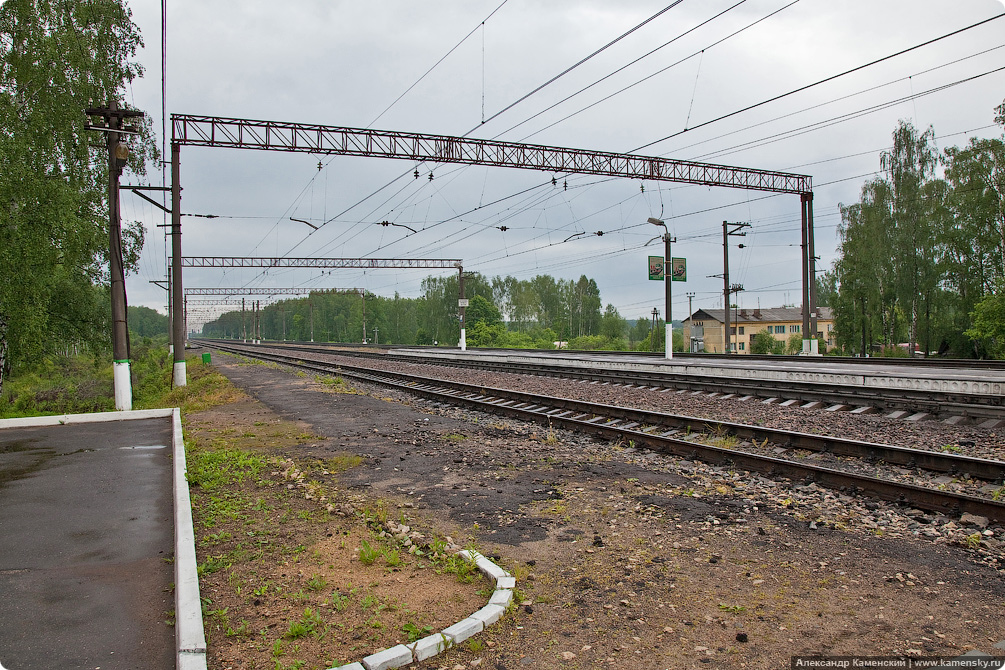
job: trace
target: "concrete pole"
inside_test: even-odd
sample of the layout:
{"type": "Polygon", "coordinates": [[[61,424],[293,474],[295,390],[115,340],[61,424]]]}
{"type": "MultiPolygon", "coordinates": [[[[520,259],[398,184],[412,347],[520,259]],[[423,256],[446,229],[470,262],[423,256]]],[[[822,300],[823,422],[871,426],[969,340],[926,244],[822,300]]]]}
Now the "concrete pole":
{"type": "Polygon", "coordinates": [[[173,358],[173,383],[175,387],[187,386],[187,374],[185,358],[186,326],[184,311],[184,299],[181,263],[181,238],[180,203],[181,197],[180,174],[180,145],[176,142],[171,142],[172,200],[172,260],[173,336],[174,349],[173,358]]]}
{"type": "MultiPolygon", "coordinates": [[[[109,167],[108,184],[109,214],[109,251],[111,306],[113,326],[113,378],[115,405],[117,410],[132,410],[132,397],[125,285],[122,257],[119,191],[119,179],[127,157],[127,147],[119,141],[120,133],[110,131],[107,136],[109,167]]],[[[109,116],[110,122],[117,128],[121,128],[122,122],[120,117],[109,116]]],[[[109,105],[109,110],[114,112],[118,107],[113,100],[109,105]]]]}
{"type": "Polygon", "coordinates": [[[723,271],[724,293],[724,351],[727,355],[731,353],[730,316],[730,300],[728,260],[728,222],[723,220],[723,248],[724,254],[723,271]]]}
{"type": "Polygon", "coordinates": [[[172,268],[169,264],[167,268],[168,282],[168,332],[169,354],[173,356],[174,347],[173,338],[173,316],[174,318],[173,305],[172,276],[172,268]]]}
{"type": "Polygon", "coordinates": [[[807,230],[808,252],[809,306],[811,349],[811,354],[818,355],[819,351],[817,337],[818,319],[815,274],[815,252],[813,222],[813,193],[808,193],[807,198],[807,230]]]}
{"type": "Polygon", "coordinates": [[[460,332],[459,347],[461,351],[466,351],[466,347],[465,300],[465,289],[463,268],[459,268],[459,318],[460,332]]]}
{"type": "Polygon", "coordinates": [[[809,264],[808,223],[808,199],[807,194],[801,194],[801,243],[802,265],[802,354],[807,356],[810,352],[810,317],[809,264]]]}
{"type": "Polygon", "coordinates": [[[673,341],[672,332],[672,310],[671,306],[672,292],[672,267],[671,244],[672,239],[668,231],[664,234],[665,248],[664,274],[665,288],[665,312],[666,316],[665,339],[665,359],[673,359],[672,343],[673,341]]]}

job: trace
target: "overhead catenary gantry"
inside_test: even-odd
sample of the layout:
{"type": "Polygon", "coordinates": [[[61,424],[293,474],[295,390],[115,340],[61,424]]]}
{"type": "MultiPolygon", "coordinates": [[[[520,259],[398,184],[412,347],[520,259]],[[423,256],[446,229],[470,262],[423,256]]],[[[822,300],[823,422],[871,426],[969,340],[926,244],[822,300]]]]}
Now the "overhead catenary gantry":
{"type": "MultiPolygon", "coordinates": [[[[811,339],[816,329],[812,212],[812,178],[807,175],[679,160],[668,158],[449,136],[320,125],[180,114],[172,114],[172,205],[173,255],[176,305],[182,300],[181,275],[179,158],[181,145],[385,158],[427,162],[478,165],[539,170],[555,173],[584,174],[722,187],[799,195],[802,207],[803,323],[804,352],[810,353],[811,339]]],[[[175,346],[175,384],[184,384],[184,348],[175,346]]],[[[180,323],[174,329],[176,342],[184,342],[180,323]]]]}
{"type": "Polygon", "coordinates": [[[260,257],[183,257],[180,264],[184,267],[202,268],[213,267],[230,268],[239,267],[264,268],[280,267],[334,269],[419,269],[423,268],[462,269],[462,260],[456,259],[389,259],[367,258],[308,258],[260,257]]]}
{"type": "Polygon", "coordinates": [[[192,295],[205,296],[234,296],[238,295],[251,296],[265,296],[288,295],[300,296],[314,294],[359,294],[365,290],[361,288],[291,288],[287,287],[277,288],[273,287],[217,288],[184,288],[185,297],[192,295]]]}
{"type": "MultiPolygon", "coordinates": [[[[216,306],[241,304],[242,320],[242,338],[247,341],[245,318],[245,298],[236,303],[235,296],[263,296],[274,297],[278,295],[303,296],[320,295],[359,295],[362,301],[364,344],[366,336],[366,311],[365,288],[341,288],[293,287],[243,287],[237,288],[215,287],[195,287],[184,289],[185,298],[183,312],[187,330],[189,304],[202,303],[216,306]],[[188,296],[223,296],[222,300],[191,301],[188,296]]],[[[259,338],[261,301],[253,301],[253,339],[257,342],[259,338]]],[[[313,305],[311,302],[310,341],[314,342],[314,328],[313,305]]]]}

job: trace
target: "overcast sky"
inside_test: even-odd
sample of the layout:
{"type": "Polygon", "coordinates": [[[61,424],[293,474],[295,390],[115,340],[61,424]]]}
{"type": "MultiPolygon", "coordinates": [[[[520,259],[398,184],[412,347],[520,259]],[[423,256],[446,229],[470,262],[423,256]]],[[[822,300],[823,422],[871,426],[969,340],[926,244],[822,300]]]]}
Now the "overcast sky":
{"type": "MultiPolygon", "coordinates": [[[[975,137],[1000,137],[993,110],[1005,97],[1005,58],[1005,17],[722,121],[695,126],[1003,13],[1003,3],[995,0],[744,0],[684,0],[502,114],[497,113],[671,4],[670,0],[603,1],[451,0],[433,2],[308,0],[220,2],[167,0],[166,113],[183,113],[501,139],[587,149],[645,154],[812,175],[814,183],[816,243],[822,271],[834,262],[841,203],[855,203],[865,180],[876,175],[899,119],[934,129],[940,150],[975,137]]],[[[737,301],[745,308],[800,303],[799,196],[574,175],[552,187],[550,173],[489,167],[424,164],[378,159],[184,147],[181,154],[182,212],[221,218],[183,217],[183,256],[462,258],[465,269],[489,276],[596,278],[603,299],[630,320],[663,308],[663,282],[648,281],[646,257],[663,253],[648,217],[663,218],[677,239],[672,255],[688,258],[688,282],[674,283],[673,317],[685,318],[691,291],[694,309],[722,307],[722,262],[722,220],[751,223],[747,237],[730,239],[730,281],[745,286],[737,301]]],[[[363,287],[381,296],[418,297],[422,278],[437,271],[210,270],[186,269],[187,287],[363,287]]],[[[149,282],[166,278],[162,213],[130,194],[123,193],[123,217],[147,224],[147,244],[139,273],[128,279],[129,302],[165,311],[166,293],[149,282]]],[[[147,45],[139,56],[147,72],[126,94],[161,130],[161,4],[150,0],[129,3],[147,45]]],[[[190,322],[201,320],[193,301],[190,322]]]]}

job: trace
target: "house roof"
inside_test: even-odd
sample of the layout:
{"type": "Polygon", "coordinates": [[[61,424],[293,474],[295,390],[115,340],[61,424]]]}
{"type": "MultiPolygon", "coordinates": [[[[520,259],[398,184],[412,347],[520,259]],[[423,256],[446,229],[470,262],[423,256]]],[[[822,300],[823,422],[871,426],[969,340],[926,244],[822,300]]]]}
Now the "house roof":
{"type": "MultiPolygon", "coordinates": [[[[802,322],[802,311],[801,307],[779,307],[775,308],[730,310],[730,323],[748,324],[753,323],[802,322]]],[[[725,319],[724,309],[699,309],[689,318],[693,320],[713,320],[722,323],[725,319]]],[[[834,315],[831,307],[817,307],[818,320],[832,320],[834,315]]]]}

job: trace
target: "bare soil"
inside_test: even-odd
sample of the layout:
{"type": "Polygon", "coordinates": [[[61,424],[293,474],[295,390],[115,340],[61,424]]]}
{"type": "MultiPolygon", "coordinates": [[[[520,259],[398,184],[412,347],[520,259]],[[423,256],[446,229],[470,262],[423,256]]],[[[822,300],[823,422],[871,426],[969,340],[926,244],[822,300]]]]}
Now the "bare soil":
{"type": "MultiPolygon", "coordinates": [[[[891,506],[889,528],[867,531],[848,523],[856,505],[839,493],[807,491],[795,497],[790,484],[654,454],[538,426],[441,407],[378,389],[336,394],[332,385],[264,365],[248,365],[218,354],[215,366],[263,404],[245,402],[190,417],[185,432],[233,427],[239,432],[272,412],[310,436],[266,448],[325,487],[329,501],[308,500],[279,473],[262,490],[292,492],[272,512],[296,519],[302,511],[311,518],[270,539],[281,558],[240,573],[241,594],[225,569],[202,578],[203,595],[226,608],[230,627],[247,620],[251,636],[230,635],[208,615],[212,668],[330,667],[331,660],[356,661],[384,642],[366,628],[368,611],[350,622],[323,601],[354,586],[371,584],[383,602],[397,602],[420,625],[447,626],[485,604],[485,582],[458,589],[458,580],[415,565],[395,571],[365,566],[340,552],[368,534],[359,512],[377,509],[425,534],[473,544],[517,577],[518,601],[505,618],[468,644],[424,663],[424,667],[559,668],[781,668],[795,655],[956,656],[972,649],[1001,654],[1005,631],[1005,586],[1000,572],[983,564],[976,548],[935,544],[911,533],[908,511],[891,506]],[[312,642],[280,638],[308,604],[325,612],[328,635],[312,642]],[[252,599],[246,592],[265,582],[282,585],[284,594],[305,590],[307,601],[252,599]],[[314,595],[306,583],[319,574],[329,585],[314,595]],[[347,453],[363,457],[359,466],[339,470],[347,453]],[[285,647],[282,656],[271,656],[276,639],[285,647]],[[819,505],[807,510],[805,496],[819,497],[819,505]]],[[[400,618],[383,628],[402,637],[400,618]]],[[[214,549],[200,545],[200,560],[214,549]]]]}

